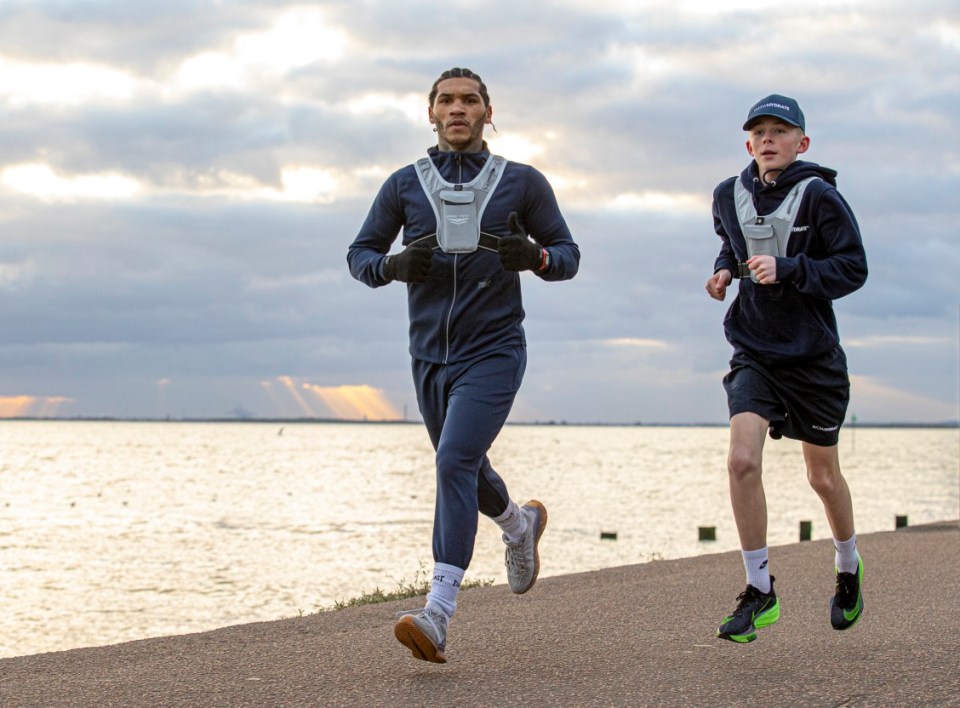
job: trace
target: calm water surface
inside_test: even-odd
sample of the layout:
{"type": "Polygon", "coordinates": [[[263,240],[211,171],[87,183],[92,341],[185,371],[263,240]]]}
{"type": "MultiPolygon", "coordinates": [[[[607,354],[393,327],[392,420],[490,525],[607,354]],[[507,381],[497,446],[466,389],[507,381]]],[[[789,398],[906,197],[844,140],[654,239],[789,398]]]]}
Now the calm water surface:
{"type": "MultiPolygon", "coordinates": [[[[431,445],[420,425],[2,421],[0,425],[0,656],[13,656],[196,631],[311,612],[378,587],[389,591],[430,567],[434,485],[431,445]]],[[[550,523],[541,543],[542,576],[738,549],[728,498],[725,468],[727,428],[507,426],[490,454],[517,501],[538,498],[548,506],[550,523]],[[716,542],[698,542],[698,526],[716,526],[716,542]],[[601,533],[616,533],[616,540],[601,540],[601,533]]],[[[841,461],[853,494],[859,533],[893,529],[896,515],[908,515],[911,525],[958,518],[958,431],[935,429],[846,429],[841,437],[841,461]]],[[[806,482],[798,443],[768,442],[764,473],[769,507],[769,545],[796,542],[800,520],[812,520],[814,538],[830,537],[820,503],[806,482]]],[[[493,523],[481,518],[475,555],[468,576],[505,583],[502,542],[493,523]]]]}

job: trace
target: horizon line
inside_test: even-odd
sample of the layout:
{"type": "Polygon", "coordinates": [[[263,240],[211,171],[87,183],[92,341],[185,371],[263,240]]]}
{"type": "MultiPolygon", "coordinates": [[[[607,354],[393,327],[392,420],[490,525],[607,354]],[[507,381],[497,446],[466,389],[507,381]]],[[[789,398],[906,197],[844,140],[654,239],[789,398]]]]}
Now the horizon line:
{"type": "MultiPolygon", "coordinates": [[[[208,422],[227,423],[344,424],[424,425],[422,421],[418,420],[321,418],[317,417],[271,417],[265,418],[228,416],[174,417],[169,416],[163,417],[146,416],[142,417],[116,416],[76,416],[64,417],[17,416],[0,418],[0,422],[7,421],[36,422],[152,422],[175,423],[204,423],[208,422]]],[[[729,422],[654,422],[636,421],[632,422],[572,421],[551,419],[542,421],[508,421],[505,425],[514,425],[567,427],[729,427],[729,422]]],[[[843,428],[932,428],[945,429],[960,428],[960,420],[932,422],[902,421],[874,422],[858,420],[844,423],[843,428]]]]}

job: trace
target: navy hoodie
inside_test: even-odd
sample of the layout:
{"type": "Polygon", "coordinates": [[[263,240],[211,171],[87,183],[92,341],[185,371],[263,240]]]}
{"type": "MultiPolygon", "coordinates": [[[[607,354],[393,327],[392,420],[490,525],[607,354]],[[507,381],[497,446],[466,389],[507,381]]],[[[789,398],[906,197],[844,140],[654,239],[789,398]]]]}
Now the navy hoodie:
{"type": "Polygon", "coordinates": [[[734,185],[738,178],[751,194],[758,214],[765,215],[774,212],[796,182],[811,176],[821,177],[807,185],[786,249],[786,255],[776,259],[778,283],[771,285],[760,285],[747,278],[741,279],[737,296],[729,308],[724,321],[725,335],[737,353],[744,352],[769,365],[797,363],[820,356],[839,346],[839,336],[832,301],[856,291],[864,284],[867,276],[867,263],[857,222],[850,208],[836,188],[836,171],[805,161],[795,161],[770,184],[763,184],[758,176],[756,163],[752,162],[739,176],[730,178],[718,185],[713,194],[713,214],[715,230],[722,240],[720,253],[715,262],[714,272],[725,269],[736,275],[738,261],[745,261],[748,256],[735,206],[734,185]]]}
{"type": "MultiPolygon", "coordinates": [[[[409,320],[410,354],[417,359],[442,364],[466,361],[506,347],[525,345],[522,302],[519,273],[504,271],[497,253],[480,249],[469,254],[447,254],[434,249],[427,283],[407,283],[409,320]]],[[[508,215],[515,210],[525,231],[550,253],[550,267],[536,275],[546,281],[568,280],[577,273],[580,255],[547,179],[532,166],[507,161],[502,178],[486,204],[480,230],[495,236],[509,236],[508,215]]],[[[383,275],[383,260],[401,229],[403,245],[438,231],[432,204],[421,185],[413,164],[394,172],[382,186],[356,238],[348,249],[347,260],[352,276],[373,288],[388,284],[383,275]]],[[[479,153],[441,152],[435,147],[427,151],[443,178],[450,183],[468,183],[476,177],[491,153],[485,148],[479,153]]]]}

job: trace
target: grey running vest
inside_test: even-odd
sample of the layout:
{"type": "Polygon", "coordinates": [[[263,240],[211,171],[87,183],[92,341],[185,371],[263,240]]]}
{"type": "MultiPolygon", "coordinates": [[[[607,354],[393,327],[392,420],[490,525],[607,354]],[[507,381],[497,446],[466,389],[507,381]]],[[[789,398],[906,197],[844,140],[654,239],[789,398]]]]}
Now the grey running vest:
{"type": "MultiPolygon", "coordinates": [[[[740,177],[735,180],[734,194],[735,204],[741,228],[746,242],[748,258],[759,255],[786,256],[787,246],[805,189],[810,182],[821,177],[812,176],[795,184],[774,212],[765,216],[758,216],[751,193],[743,186],[740,177]]],[[[756,283],[756,279],[751,272],[751,277],[756,283]]]]}
{"type": "Polygon", "coordinates": [[[422,187],[430,199],[437,222],[437,235],[422,238],[417,241],[427,241],[432,247],[435,242],[445,253],[470,253],[480,248],[496,251],[496,237],[488,234],[481,234],[480,225],[486,204],[501,179],[507,162],[505,158],[491,154],[479,173],[471,182],[464,184],[453,184],[445,181],[429,157],[420,158],[416,163],[417,174],[422,187]]]}

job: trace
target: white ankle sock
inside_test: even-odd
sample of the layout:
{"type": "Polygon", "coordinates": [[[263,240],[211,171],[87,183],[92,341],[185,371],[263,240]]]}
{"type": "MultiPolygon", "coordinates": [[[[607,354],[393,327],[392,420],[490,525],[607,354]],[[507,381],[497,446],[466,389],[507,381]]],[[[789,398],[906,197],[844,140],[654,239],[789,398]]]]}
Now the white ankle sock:
{"type": "Polygon", "coordinates": [[[427,597],[426,607],[438,610],[448,618],[452,617],[456,609],[456,599],[466,570],[451,565],[436,563],[433,572],[430,591],[427,597]]]}
{"type": "Polygon", "coordinates": [[[834,538],[834,545],[836,550],[835,559],[835,564],[838,572],[856,574],[858,569],[859,559],[859,555],[856,548],[856,535],[855,533],[846,541],[839,541],[834,538]]]}
{"type": "Polygon", "coordinates": [[[763,593],[769,593],[771,588],[771,583],[768,562],[768,547],[750,551],[741,550],[747,578],[747,583],[753,586],[763,593]]]}
{"type": "Polygon", "coordinates": [[[509,544],[518,542],[523,536],[527,529],[527,519],[516,502],[510,500],[504,513],[497,517],[492,519],[503,532],[503,538],[504,542],[509,544]]]}

